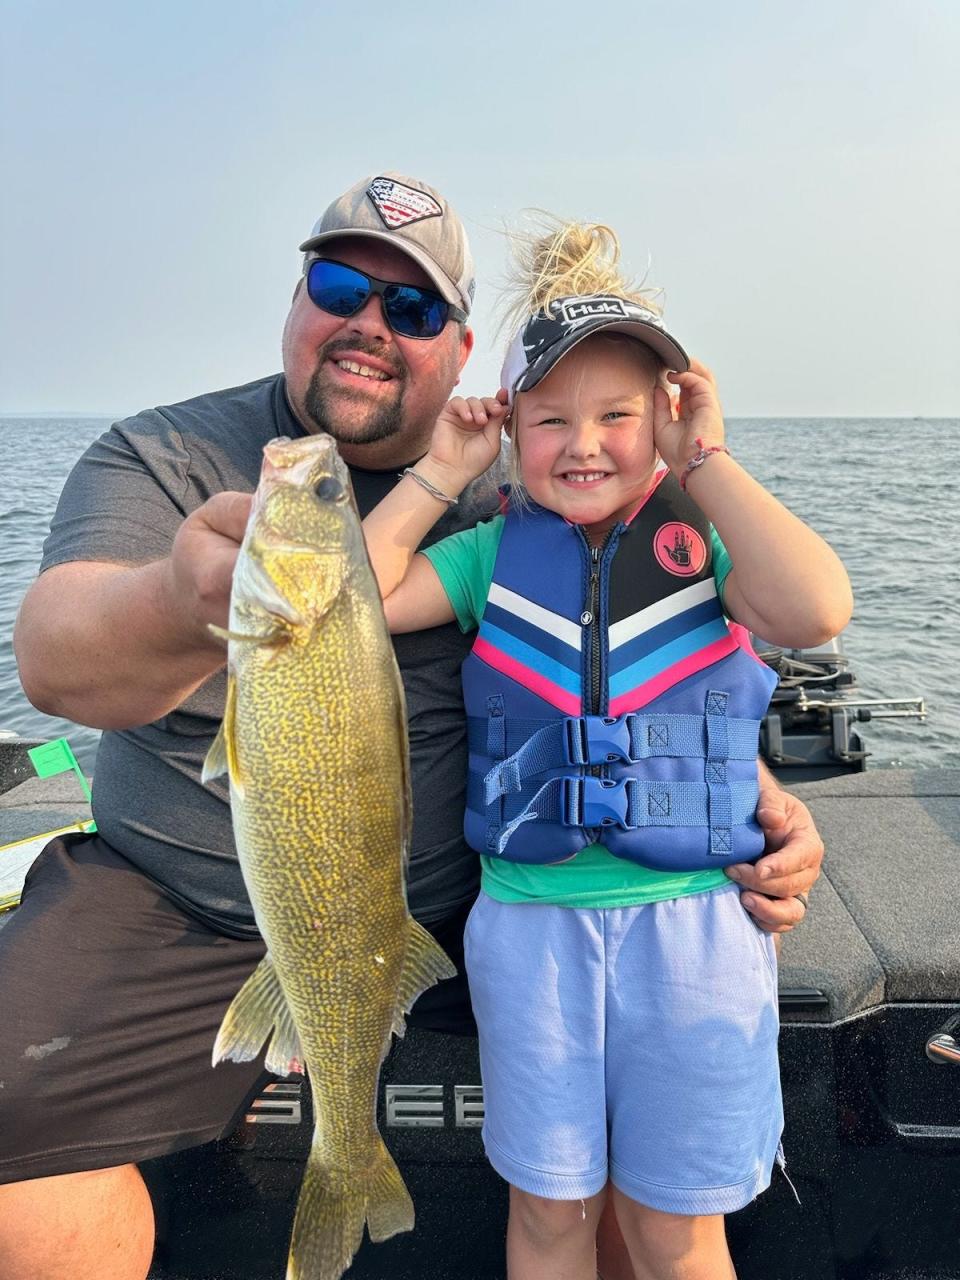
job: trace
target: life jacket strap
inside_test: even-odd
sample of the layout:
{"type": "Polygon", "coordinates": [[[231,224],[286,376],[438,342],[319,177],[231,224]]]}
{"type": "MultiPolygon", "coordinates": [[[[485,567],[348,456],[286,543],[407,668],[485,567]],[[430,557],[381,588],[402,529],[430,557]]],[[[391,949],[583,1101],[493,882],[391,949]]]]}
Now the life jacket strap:
{"type": "MultiPolygon", "coordinates": [[[[588,830],[616,826],[628,830],[652,827],[709,827],[711,814],[709,784],[694,782],[654,782],[631,778],[616,780],[593,777],[566,776],[552,778],[541,787],[520,814],[500,830],[496,844],[496,854],[502,854],[509,838],[521,823],[535,819],[588,830]]],[[[754,781],[727,784],[726,829],[747,822],[754,815],[758,788],[754,781]]]]}
{"type": "Polygon", "coordinates": [[[727,718],[728,692],[708,689],[705,710],[707,748],[705,764],[705,778],[707,786],[710,839],[710,855],[727,857],[732,851],[732,807],[731,790],[727,780],[727,761],[730,757],[730,722],[727,718]]]}
{"type": "MultiPolygon", "coordinates": [[[[627,713],[616,718],[597,716],[570,717],[544,722],[503,720],[502,711],[488,722],[470,723],[470,749],[484,751],[498,761],[484,776],[484,801],[488,806],[504,795],[521,791],[526,781],[544,772],[569,766],[584,767],[620,761],[629,764],[656,757],[688,757],[725,765],[726,760],[756,760],[759,728],[756,720],[726,719],[725,712],[706,717],[700,715],[627,713]],[[498,752],[490,750],[495,723],[498,752]],[[711,727],[711,723],[719,720],[723,728],[711,727]]],[[[713,782],[725,782],[725,767],[723,777],[715,776],[713,782]]]]}

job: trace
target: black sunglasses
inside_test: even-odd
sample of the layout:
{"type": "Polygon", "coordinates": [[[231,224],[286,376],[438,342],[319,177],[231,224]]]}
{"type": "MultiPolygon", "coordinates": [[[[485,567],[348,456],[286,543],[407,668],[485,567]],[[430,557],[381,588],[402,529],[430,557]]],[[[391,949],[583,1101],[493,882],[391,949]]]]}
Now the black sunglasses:
{"type": "Polygon", "coordinates": [[[401,336],[418,339],[431,339],[440,335],[450,317],[465,323],[467,314],[450,304],[438,292],[417,286],[384,281],[344,264],[328,259],[316,259],[308,267],[306,278],[308,295],[316,306],[327,313],[344,318],[350,317],[362,309],[373,294],[380,295],[385,318],[391,329],[401,336]]]}

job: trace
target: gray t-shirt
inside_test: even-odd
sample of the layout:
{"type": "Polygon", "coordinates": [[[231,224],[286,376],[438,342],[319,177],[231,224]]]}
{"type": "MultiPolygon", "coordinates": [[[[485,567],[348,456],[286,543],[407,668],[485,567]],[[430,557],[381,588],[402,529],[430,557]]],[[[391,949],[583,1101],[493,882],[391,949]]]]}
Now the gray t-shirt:
{"type": "MultiPolygon", "coordinates": [[[[258,480],[263,446],[273,438],[305,434],[289,408],[282,374],[145,412],[116,424],[88,449],[67,480],[44,547],[41,569],[80,560],[143,564],[166,556],[182,519],[213,495],[224,490],[253,491],[258,480]]],[[[138,729],[103,732],[95,766],[93,813],[102,837],[181,903],[219,929],[241,937],[257,933],[236,856],[225,779],[205,786],[199,781],[202,762],[218,728],[224,706],[225,672],[220,670],[172,713],[138,729]]],[[[461,836],[466,768],[465,722],[458,670],[471,642],[454,624],[394,638],[408,706],[415,821],[407,885],[411,910],[424,923],[433,924],[472,898],[478,886],[478,861],[461,836]]],[[[505,477],[503,461],[469,488],[431,531],[428,543],[489,517],[498,507],[497,486],[505,477]]],[[[397,471],[373,472],[350,468],[358,505],[363,516],[397,483],[397,471]]]]}

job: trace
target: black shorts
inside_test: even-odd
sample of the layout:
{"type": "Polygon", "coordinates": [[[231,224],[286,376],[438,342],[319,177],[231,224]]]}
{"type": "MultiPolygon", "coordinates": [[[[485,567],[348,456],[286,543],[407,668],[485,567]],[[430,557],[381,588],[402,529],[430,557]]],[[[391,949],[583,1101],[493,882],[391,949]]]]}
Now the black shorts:
{"type": "MultiPolygon", "coordinates": [[[[226,1007],[265,953],[262,941],[225,937],[183,911],[100,837],[67,836],[47,845],[29,872],[21,905],[0,928],[0,1183],[129,1164],[212,1140],[229,1132],[267,1079],[262,1062],[210,1064],[213,1044],[226,1007]]],[[[438,1029],[469,1033],[473,1024],[462,976],[426,991],[411,1015],[411,1022],[438,1029]]],[[[462,931],[467,905],[433,931],[462,972],[462,931]]]]}

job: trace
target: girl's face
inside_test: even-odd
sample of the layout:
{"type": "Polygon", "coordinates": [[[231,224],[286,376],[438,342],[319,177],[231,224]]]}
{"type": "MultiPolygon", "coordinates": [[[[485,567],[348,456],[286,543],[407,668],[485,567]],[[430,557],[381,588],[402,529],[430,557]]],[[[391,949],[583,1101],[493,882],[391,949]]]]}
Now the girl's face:
{"type": "Polygon", "coordinates": [[[636,340],[595,337],[584,340],[568,353],[535,388],[517,397],[514,431],[523,483],[532,500],[583,527],[592,540],[601,537],[620,520],[630,516],[651,487],[657,463],[653,434],[653,408],[656,370],[653,358],[636,340]]]}

